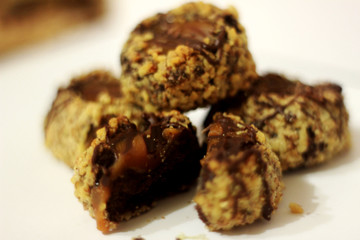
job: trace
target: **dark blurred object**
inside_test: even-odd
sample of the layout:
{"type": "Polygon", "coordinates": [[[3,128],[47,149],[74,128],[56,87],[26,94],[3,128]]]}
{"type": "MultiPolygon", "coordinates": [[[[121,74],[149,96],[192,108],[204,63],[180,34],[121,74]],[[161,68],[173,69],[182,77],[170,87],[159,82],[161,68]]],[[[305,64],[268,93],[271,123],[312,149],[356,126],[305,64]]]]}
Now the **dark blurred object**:
{"type": "Polygon", "coordinates": [[[20,46],[48,38],[70,27],[83,23],[95,20],[104,13],[104,0],[0,0],[0,54],[8,51],[20,46]]]}

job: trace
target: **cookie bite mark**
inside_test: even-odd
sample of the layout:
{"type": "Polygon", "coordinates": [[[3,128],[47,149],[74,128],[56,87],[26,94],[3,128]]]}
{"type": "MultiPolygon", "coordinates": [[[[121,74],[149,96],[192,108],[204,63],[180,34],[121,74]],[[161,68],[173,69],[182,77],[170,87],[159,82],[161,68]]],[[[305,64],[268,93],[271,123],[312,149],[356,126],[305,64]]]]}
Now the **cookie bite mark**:
{"type": "Polygon", "coordinates": [[[124,117],[111,118],[105,126],[97,131],[97,137],[75,165],[75,172],[72,180],[75,185],[75,194],[96,220],[98,229],[105,233],[113,231],[119,223],[141,214],[154,206],[155,201],[167,195],[188,189],[198,175],[200,167],[200,148],[196,136],[196,132],[189,120],[178,112],[173,111],[168,113],[144,114],[138,119],[136,125],[124,117]]]}
{"type": "Polygon", "coordinates": [[[283,184],[281,178],[281,172],[280,163],[277,157],[271,150],[262,133],[253,126],[245,124],[240,118],[230,114],[223,113],[218,113],[214,115],[213,122],[208,128],[207,141],[207,151],[205,156],[201,161],[202,168],[197,192],[194,199],[198,213],[200,218],[207,226],[211,231],[222,230],[228,230],[234,227],[249,224],[262,217],[267,220],[270,220],[272,214],[277,207],[282,195],[283,184]]]}
{"type": "MultiPolygon", "coordinates": [[[[119,128],[121,132],[106,139],[106,144],[101,144],[95,147],[92,161],[93,169],[92,171],[97,173],[94,186],[91,192],[91,198],[93,203],[94,213],[98,229],[107,234],[111,229],[107,221],[106,207],[105,203],[109,201],[111,194],[112,182],[114,181],[126,171],[130,169],[136,172],[142,173],[152,170],[160,164],[160,159],[155,159],[148,157],[147,148],[142,134],[137,133],[136,125],[130,123],[127,119],[124,119],[125,124],[119,128]]],[[[110,120],[115,122],[115,119],[110,120]]],[[[108,132],[107,135],[111,135],[108,132]]],[[[111,125],[115,123],[110,123],[111,125]]],[[[107,131],[110,131],[106,128],[107,131]]]]}

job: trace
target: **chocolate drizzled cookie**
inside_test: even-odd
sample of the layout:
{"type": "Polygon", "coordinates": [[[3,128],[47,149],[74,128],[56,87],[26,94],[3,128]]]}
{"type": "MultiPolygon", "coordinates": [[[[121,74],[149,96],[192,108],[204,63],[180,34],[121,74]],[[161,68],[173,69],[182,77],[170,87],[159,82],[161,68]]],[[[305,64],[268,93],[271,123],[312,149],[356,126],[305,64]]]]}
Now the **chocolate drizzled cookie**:
{"type": "Polygon", "coordinates": [[[200,219],[205,223],[210,230],[228,230],[234,227],[251,223],[260,218],[270,220],[272,214],[277,207],[282,195],[283,184],[281,179],[282,177],[280,163],[275,153],[273,153],[263,134],[252,125],[247,125],[237,116],[231,114],[221,113],[216,113],[213,118],[213,123],[208,127],[207,142],[207,152],[205,157],[201,161],[202,168],[197,192],[194,199],[200,219]]]}
{"type": "Polygon", "coordinates": [[[283,170],[298,168],[303,166],[308,167],[324,162],[330,159],[335,155],[349,148],[350,144],[350,136],[348,126],[349,116],[345,107],[341,87],[332,83],[325,83],[312,86],[304,84],[299,81],[291,81],[282,76],[275,74],[268,74],[259,78],[249,91],[239,93],[235,98],[228,99],[214,106],[208,118],[217,111],[229,112],[241,116],[247,124],[252,123],[265,134],[273,150],[279,157],[283,170]]]}
{"type": "Polygon", "coordinates": [[[96,130],[106,122],[105,116],[119,114],[130,117],[141,114],[141,108],[129,103],[123,95],[122,88],[119,80],[106,71],[99,70],[74,78],[68,86],[59,88],[57,95],[46,117],[44,125],[46,146],[52,151],[55,156],[67,164],[72,167],[77,157],[88,147],[95,136],[96,130]]]}
{"type": "Polygon", "coordinates": [[[185,111],[212,104],[225,97],[234,96],[241,89],[247,89],[256,77],[255,64],[247,47],[247,40],[243,26],[237,20],[237,12],[232,8],[222,10],[212,5],[198,2],[185,4],[166,13],[160,13],[141,22],[133,31],[123,48],[121,55],[122,76],[121,80],[125,89],[138,105],[143,105],[146,111],[150,111],[176,109],[185,111]]]}
{"type": "Polygon", "coordinates": [[[85,209],[88,209],[92,217],[96,219],[98,229],[105,233],[109,232],[115,229],[119,223],[139,215],[152,207],[157,199],[173,193],[187,189],[198,176],[200,168],[200,150],[195,131],[188,118],[176,111],[151,114],[145,114],[137,120],[137,126],[125,117],[111,118],[105,126],[97,131],[97,138],[93,140],[90,146],[78,160],[75,165],[75,171],[72,180],[75,186],[75,194],[83,204],[85,209]]]}

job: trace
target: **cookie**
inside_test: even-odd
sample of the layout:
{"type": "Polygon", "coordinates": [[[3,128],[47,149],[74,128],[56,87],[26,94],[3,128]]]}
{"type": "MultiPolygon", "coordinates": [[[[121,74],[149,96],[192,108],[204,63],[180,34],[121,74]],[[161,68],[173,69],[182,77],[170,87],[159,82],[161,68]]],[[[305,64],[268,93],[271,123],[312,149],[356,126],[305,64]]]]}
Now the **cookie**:
{"type": "Polygon", "coordinates": [[[0,0],[0,54],[4,53],[19,47],[25,45],[40,41],[49,38],[74,26],[90,22],[95,20],[102,16],[105,10],[104,0],[0,0]]]}
{"type": "Polygon", "coordinates": [[[244,27],[238,22],[236,9],[231,8],[223,10],[209,4],[199,2],[185,4],[166,13],[160,13],[141,22],[131,33],[122,50],[121,57],[122,74],[121,78],[124,88],[135,101],[149,111],[176,109],[181,111],[185,111],[212,104],[225,97],[234,96],[241,89],[247,89],[256,77],[255,64],[247,46],[247,40],[244,27]]]}
{"type": "Polygon", "coordinates": [[[141,109],[127,102],[123,95],[120,82],[108,72],[104,71],[93,71],[93,72],[74,78],[67,87],[59,88],[57,95],[46,117],[44,125],[45,135],[45,144],[57,158],[62,160],[67,164],[72,167],[77,157],[88,147],[95,136],[96,129],[106,123],[107,115],[121,114],[130,117],[134,115],[141,114],[141,109]]]}
{"type": "Polygon", "coordinates": [[[277,208],[279,202],[282,196],[283,185],[282,180],[282,173],[279,160],[266,141],[264,134],[252,125],[247,125],[237,116],[231,114],[221,113],[216,113],[213,118],[213,122],[207,129],[207,151],[205,156],[201,161],[202,168],[197,192],[194,199],[200,219],[205,223],[210,230],[228,230],[234,227],[249,224],[260,218],[270,220],[272,214],[277,208]]]}
{"type": "Polygon", "coordinates": [[[169,194],[177,192],[188,188],[198,176],[200,169],[200,150],[195,131],[188,118],[176,111],[151,114],[143,114],[136,125],[124,117],[111,118],[105,126],[97,131],[97,138],[93,140],[90,146],[78,160],[75,165],[72,181],[75,186],[75,194],[83,204],[85,209],[89,210],[91,216],[96,219],[98,229],[105,233],[113,231],[121,221],[125,221],[150,209],[154,204],[156,200],[169,194]]]}
{"type": "Polygon", "coordinates": [[[212,112],[221,111],[229,112],[241,116],[246,123],[252,123],[260,130],[264,133],[273,150],[279,157],[283,170],[293,169],[301,167],[309,167],[326,161],[330,159],[335,155],[349,148],[350,144],[350,136],[348,126],[349,115],[344,104],[341,86],[331,83],[325,83],[312,86],[304,84],[299,81],[292,81],[283,76],[275,74],[268,74],[259,78],[249,91],[240,94],[236,97],[225,101],[215,106],[212,112]]]}

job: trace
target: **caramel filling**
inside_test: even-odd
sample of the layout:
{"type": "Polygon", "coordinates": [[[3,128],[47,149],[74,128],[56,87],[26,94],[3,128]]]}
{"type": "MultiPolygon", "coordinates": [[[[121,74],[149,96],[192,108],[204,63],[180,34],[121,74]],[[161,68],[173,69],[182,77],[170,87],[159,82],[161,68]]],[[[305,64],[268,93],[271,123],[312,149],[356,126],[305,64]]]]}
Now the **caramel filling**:
{"type": "Polygon", "coordinates": [[[91,196],[93,205],[94,213],[97,224],[97,229],[103,232],[104,233],[108,233],[111,231],[109,223],[107,220],[106,211],[106,203],[108,200],[110,196],[110,188],[106,186],[102,185],[101,185],[94,187],[91,192],[91,196]]]}
{"type": "Polygon", "coordinates": [[[108,143],[111,149],[105,148],[109,146],[98,145],[97,148],[104,148],[99,150],[95,149],[94,152],[93,160],[96,164],[99,160],[104,164],[102,167],[102,173],[99,180],[95,184],[92,190],[91,195],[95,218],[97,222],[97,228],[104,233],[108,233],[112,231],[107,213],[107,203],[111,196],[113,182],[121,177],[126,170],[130,169],[140,173],[150,171],[157,167],[160,163],[162,159],[155,158],[148,155],[147,145],[144,140],[144,137],[142,133],[134,134],[134,130],[129,132],[120,134],[120,136],[117,136],[108,143]]]}
{"type": "Polygon", "coordinates": [[[121,152],[117,154],[117,159],[113,165],[110,170],[111,171],[110,176],[111,180],[115,180],[118,176],[122,174],[125,169],[132,169],[138,172],[144,172],[152,169],[156,167],[159,163],[153,159],[149,158],[147,154],[148,154],[146,145],[144,140],[142,134],[139,134],[134,137],[132,141],[131,148],[125,153],[121,153],[124,148],[125,148],[125,144],[126,140],[118,143],[115,148],[121,152]]]}
{"type": "Polygon", "coordinates": [[[212,126],[211,124],[210,132],[209,130],[208,137],[217,136],[221,136],[223,133],[223,129],[221,125],[219,124],[213,124],[212,126]]]}

